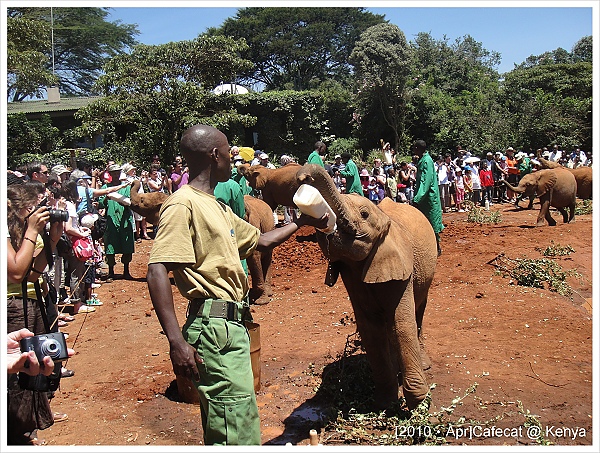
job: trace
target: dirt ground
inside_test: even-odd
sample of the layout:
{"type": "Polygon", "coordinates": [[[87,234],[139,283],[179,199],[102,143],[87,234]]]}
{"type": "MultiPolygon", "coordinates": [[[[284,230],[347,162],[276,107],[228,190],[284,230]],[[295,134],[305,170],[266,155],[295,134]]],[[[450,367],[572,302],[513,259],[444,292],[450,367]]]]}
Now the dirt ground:
{"type": "MultiPolygon", "coordinates": [[[[556,211],[557,226],[534,227],[538,210],[517,210],[509,204],[491,206],[501,214],[500,224],[469,223],[466,213],[444,213],[443,253],[439,260],[424,319],[425,345],[433,365],[426,373],[430,383],[434,383],[430,413],[436,413],[476,385],[476,390],[457,404],[451,418],[458,424],[446,441],[454,445],[535,445],[526,413],[537,417],[543,438],[557,445],[592,445],[592,379],[592,215],[579,215],[572,224],[564,224],[556,211]],[[564,270],[576,270],[581,276],[567,278],[574,292],[570,298],[545,289],[522,286],[496,272],[493,260],[502,254],[509,259],[541,259],[544,248],[557,245],[573,247],[571,255],[552,257],[564,270]],[[505,431],[484,431],[475,425],[486,422],[486,427],[511,428],[505,431]],[[475,428],[461,433],[458,428],[468,425],[468,419],[475,428]]],[[[96,290],[104,304],[91,314],[79,314],[63,331],[69,333],[68,344],[78,352],[66,365],[76,373],[73,377],[64,378],[52,404],[54,411],[67,413],[70,419],[38,433],[52,446],[122,446],[197,445],[203,443],[199,406],[180,401],[169,357],[168,344],[152,307],[145,280],[147,259],[153,241],[137,244],[132,265],[133,282],[119,279],[96,290]]],[[[327,400],[317,393],[323,371],[339,362],[347,341],[356,330],[352,309],[341,279],[331,288],[324,285],[326,262],[309,227],[304,227],[274,252],[273,273],[274,297],[270,304],[251,308],[255,321],[261,325],[261,388],[257,395],[262,427],[263,445],[308,444],[310,428],[317,428],[322,444],[337,444],[340,439],[324,428],[327,400]]],[[[176,308],[182,325],[187,304],[175,289],[176,308]]]]}

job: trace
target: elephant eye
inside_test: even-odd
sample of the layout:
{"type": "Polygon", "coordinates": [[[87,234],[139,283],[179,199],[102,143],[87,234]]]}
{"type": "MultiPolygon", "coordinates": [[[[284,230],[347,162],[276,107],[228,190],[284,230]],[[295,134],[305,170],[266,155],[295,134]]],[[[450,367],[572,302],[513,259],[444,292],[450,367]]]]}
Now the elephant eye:
{"type": "Polygon", "coordinates": [[[362,219],[366,220],[369,216],[369,212],[365,210],[363,211],[361,211],[361,215],[362,219]]]}

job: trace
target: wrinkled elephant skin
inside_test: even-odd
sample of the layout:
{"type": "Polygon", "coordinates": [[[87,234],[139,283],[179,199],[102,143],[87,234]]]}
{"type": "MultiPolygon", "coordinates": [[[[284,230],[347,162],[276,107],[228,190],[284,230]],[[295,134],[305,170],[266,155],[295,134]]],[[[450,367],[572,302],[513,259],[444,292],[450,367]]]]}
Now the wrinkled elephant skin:
{"type": "Polygon", "coordinates": [[[421,329],[429,289],[433,279],[437,260],[437,249],[435,235],[430,224],[421,212],[412,206],[395,202],[387,198],[378,205],[357,194],[339,194],[327,172],[320,166],[307,164],[298,171],[298,181],[317,187],[337,216],[337,229],[332,235],[316,232],[320,248],[341,276],[353,306],[358,330],[372,370],[375,387],[375,406],[384,409],[398,399],[399,378],[402,384],[403,394],[409,408],[414,409],[426,396],[429,390],[423,368],[421,329]]]}
{"type": "Polygon", "coordinates": [[[296,173],[301,166],[295,163],[290,163],[282,167],[275,169],[270,169],[260,165],[251,166],[248,164],[239,165],[238,169],[238,173],[245,177],[249,184],[254,190],[261,190],[262,200],[270,206],[272,211],[276,209],[278,205],[295,207],[293,197],[299,185],[295,177],[296,173]]]}
{"type": "Polygon", "coordinates": [[[568,169],[561,167],[558,168],[538,170],[522,177],[518,186],[514,187],[505,181],[506,186],[516,193],[523,194],[526,196],[535,196],[539,197],[541,206],[539,214],[536,221],[537,226],[544,226],[546,221],[551,226],[556,226],[556,221],[552,218],[549,207],[556,207],[562,214],[564,223],[568,223],[574,218],[576,202],[577,184],[574,176],[568,169]],[[570,209],[568,214],[565,208],[570,209]]]}
{"type": "MultiPolygon", "coordinates": [[[[272,252],[264,252],[254,251],[252,255],[246,259],[251,280],[251,288],[249,294],[250,303],[261,305],[269,303],[272,296],[271,281],[271,270],[272,252]]],[[[254,226],[260,229],[262,233],[273,230],[274,228],[274,221],[272,211],[264,201],[245,194],[244,198],[246,214],[244,219],[254,226]]]]}

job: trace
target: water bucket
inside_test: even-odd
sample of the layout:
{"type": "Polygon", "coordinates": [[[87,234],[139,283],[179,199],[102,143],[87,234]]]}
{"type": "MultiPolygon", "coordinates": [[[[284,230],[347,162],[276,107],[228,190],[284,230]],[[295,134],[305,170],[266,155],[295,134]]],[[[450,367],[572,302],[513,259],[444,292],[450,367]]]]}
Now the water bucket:
{"type": "Polygon", "coordinates": [[[303,214],[316,218],[322,217],[326,212],[329,213],[329,221],[326,229],[322,229],[321,231],[327,234],[333,233],[336,229],[336,215],[324,199],[318,190],[314,187],[306,184],[302,184],[295,193],[293,200],[303,214]]]}
{"type": "Polygon", "coordinates": [[[254,378],[254,386],[255,392],[259,391],[261,386],[260,381],[261,375],[261,371],[260,352],[261,348],[260,339],[260,326],[259,324],[247,321],[245,324],[248,330],[250,338],[250,351],[251,365],[254,378]]]}
{"type": "Polygon", "coordinates": [[[199,395],[197,390],[192,380],[184,376],[178,375],[177,374],[176,378],[178,393],[181,398],[183,402],[193,404],[199,404],[199,395]]]}

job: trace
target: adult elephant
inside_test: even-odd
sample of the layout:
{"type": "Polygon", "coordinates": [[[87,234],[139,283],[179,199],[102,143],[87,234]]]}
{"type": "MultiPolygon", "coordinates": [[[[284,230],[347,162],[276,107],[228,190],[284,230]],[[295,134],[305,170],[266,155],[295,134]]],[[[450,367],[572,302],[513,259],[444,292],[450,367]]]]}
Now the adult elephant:
{"type": "Polygon", "coordinates": [[[269,169],[261,165],[255,165],[243,164],[238,167],[238,173],[245,177],[251,187],[256,190],[260,190],[263,201],[269,205],[272,211],[276,209],[278,205],[287,206],[294,206],[293,197],[299,185],[294,176],[300,167],[298,163],[289,163],[286,165],[276,169],[269,169]]]}
{"type": "Polygon", "coordinates": [[[317,231],[318,244],[330,263],[327,279],[328,284],[333,285],[339,271],[351,301],[359,332],[372,370],[375,387],[375,403],[378,408],[385,408],[398,399],[399,373],[407,405],[412,410],[425,398],[429,390],[423,367],[423,361],[427,361],[421,340],[421,328],[429,290],[437,261],[437,250],[435,234],[428,220],[419,210],[407,204],[397,203],[386,197],[378,206],[366,198],[355,194],[339,194],[332,179],[321,166],[306,163],[297,173],[298,182],[312,185],[318,189],[337,216],[335,233],[328,235],[317,231]]]}
{"type": "MultiPolygon", "coordinates": [[[[271,283],[271,274],[270,269],[272,258],[272,251],[264,253],[254,251],[252,255],[246,259],[251,280],[251,288],[249,292],[250,303],[261,305],[269,303],[272,296],[271,283]]],[[[274,222],[272,210],[265,202],[257,198],[247,195],[244,196],[245,210],[245,220],[254,226],[260,229],[263,233],[274,229],[274,222]]]]}
{"type": "Polygon", "coordinates": [[[550,226],[555,226],[556,222],[552,217],[549,209],[551,206],[557,208],[563,216],[564,223],[568,223],[574,218],[576,201],[577,185],[575,178],[572,173],[565,168],[555,168],[539,170],[523,176],[519,181],[519,185],[515,187],[504,181],[507,186],[516,193],[528,196],[535,196],[539,197],[541,206],[537,219],[537,226],[543,226],[545,223],[544,218],[550,226]],[[569,208],[569,213],[568,215],[565,208],[569,208]]]}
{"type": "Polygon", "coordinates": [[[539,157],[538,159],[543,169],[565,168],[574,175],[577,185],[577,197],[581,199],[592,199],[592,176],[593,172],[591,167],[583,166],[573,169],[567,168],[556,162],[539,157]]]}

